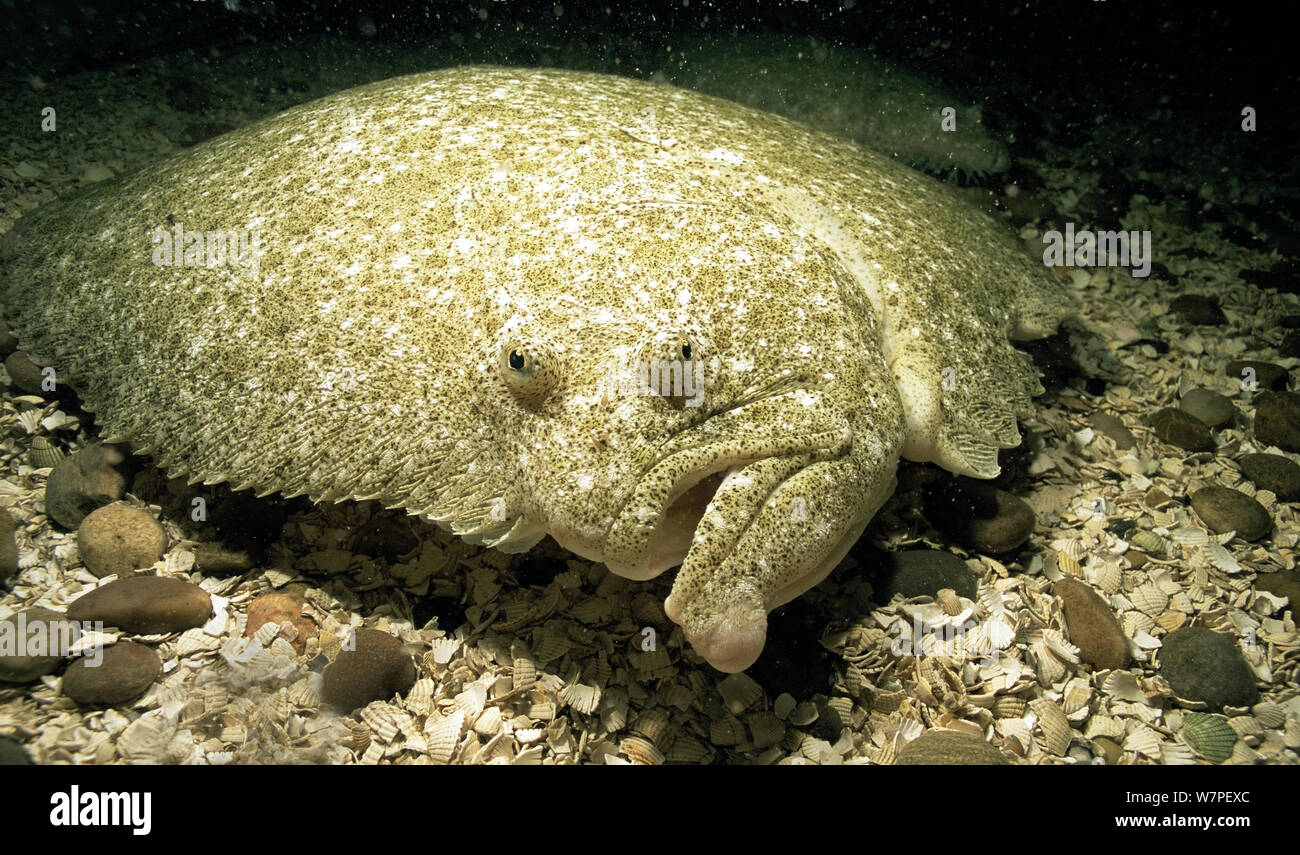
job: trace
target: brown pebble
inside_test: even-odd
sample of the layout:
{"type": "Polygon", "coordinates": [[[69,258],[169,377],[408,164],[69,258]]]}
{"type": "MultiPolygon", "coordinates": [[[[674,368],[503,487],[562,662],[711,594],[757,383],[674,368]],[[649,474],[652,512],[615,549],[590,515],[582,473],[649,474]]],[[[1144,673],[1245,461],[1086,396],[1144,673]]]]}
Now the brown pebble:
{"type": "Polygon", "coordinates": [[[135,506],[119,503],[99,508],[86,516],[78,528],[77,537],[78,548],[86,568],[100,579],[110,575],[128,575],[134,570],[149,567],[162,558],[166,548],[166,535],[160,523],[147,511],[135,506]]]}
{"type": "Polygon", "coordinates": [[[401,640],[380,630],[362,627],[356,630],[353,639],[353,649],[343,649],[334,661],[325,668],[322,679],[321,697],[325,703],[343,713],[348,713],[373,701],[386,699],[409,690],[414,683],[415,671],[411,658],[402,648],[401,640]]]}
{"type": "Polygon", "coordinates": [[[11,635],[15,640],[26,637],[20,653],[16,648],[13,653],[0,653],[0,681],[20,683],[33,681],[40,677],[54,672],[62,663],[66,650],[62,645],[73,643],[77,637],[72,627],[58,627],[56,632],[51,632],[49,628],[67,622],[67,615],[42,607],[33,607],[0,622],[9,626],[0,630],[4,635],[11,635]],[[42,649],[34,646],[38,640],[45,645],[42,649]]]}
{"type": "Polygon", "coordinates": [[[1257,397],[1253,427],[1255,437],[1259,442],[1276,446],[1285,451],[1300,452],[1300,395],[1288,392],[1266,392],[1257,397]]]}
{"type": "Polygon", "coordinates": [[[1070,641],[1079,648],[1081,658],[1100,670],[1123,669],[1128,666],[1130,659],[1127,639],[1110,605],[1088,585],[1075,579],[1063,578],[1054,584],[1054,592],[1062,601],[1070,641]]]}
{"type": "Polygon", "coordinates": [[[16,524],[11,514],[6,509],[0,509],[0,581],[3,581],[18,571],[18,553],[15,532],[16,524]]]}
{"type": "Polygon", "coordinates": [[[301,611],[306,599],[301,594],[289,592],[276,592],[257,597],[248,605],[245,632],[245,637],[251,637],[265,623],[273,621],[282,626],[287,623],[292,624],[298,634],[290,643],[299,654],[304,652],[307,638],[316,633],[316,624],[301,611]]]}
{"type": "MultiPolygon", "coordinates": [[[[1289,388],[1289,370],[1273,363],[1251,360],[1237,360],[1228,363],[1225,369],[1225,374],[1237,381],[1245,382],[1253,378],[1257,390],[1283,391],[1289,388]]],[[[1248,388],[1242,391],[1253,391],[1248,388]]]]}
{"type": "Polygon", "coordinates": [[[141,696],[161,673],[162,663],[157,653],[150,647],[132,642],[120,642],[102,650],[102,660],[97,665],[93,656],[77,658],[65,672],[62,683],[63,694],[81,704],[121,704],[141,696]]]}
{"type": "Polygon", "coordinates": [[[974,736],[954,731],[929,730],[910,742],[898,753],[895,763],[902,766],[925,765],[1009,765],[1007,758],[994,746],[974,736]]]}
{"type": "Polygon", "coordinates": [[[1273,521],[1267,510],[1256,500],[1234,489],[1220,486],[1207,486],[1190,495],[1192,507],[1209,528],[1218,533],[1233,531],[1243,540],[1259,540],[1268,535],[1273,527],[1273,521]]]}
{"type": "Polygon", "coordinates": [[[200,587],[182,579],[156,576],[136,576],[111,582],[81,596],[68,607],[68,616],[75,620],[97,620],[131,633],[150,634],[181,631],[203,625],[211,617],[211,596],[200,587]]]}
{"type": "Polygon", "coordinates": [[[1193,416],[1179,409],[1168,407],[1160,410],[1151,417],[1150,423],[1157,437],[1165,442],[1191,452],[1202,452],[1213,451],[1216,446],[1209,427],[1193,416]]]}
{"type": "Polygon", "coordinates": [[[247,551],[227,549],[218,544],[208,543],[196,544],[193,550],[196,568],[206,573],[239,573],[252,567],[254,563],[247,551]]]}
{"type": "Polygon", "coordinates": [[[1122,451],[1134,448],[1136,444],[1136,439],[1120,418],[1109,413],[1099,412],[1090,415],[1090,423],[1094,429],[1110,438],[1115,444],[1117,449],[1122,451]]]}
{"type": "Polygon", "coordinates": [[[16,352],[11,354],[5,359],[4,364],[14,386],[23,392],[38,395],[46,394],[47,390],[42,389],[44,378],[41,367],[35,363],[23,352],[16,352]]]}
{"type": "Polygon", "coordinates": [[[114,447],[95,444],[84,448],[61,460],[52,470],[46,484],[45,503],[47,514],[58,523],[68,529],[76,529],[89,512],[122,498],[125,488],[125,479],[114,467],[123,462],[125,456],[114,447]]]}

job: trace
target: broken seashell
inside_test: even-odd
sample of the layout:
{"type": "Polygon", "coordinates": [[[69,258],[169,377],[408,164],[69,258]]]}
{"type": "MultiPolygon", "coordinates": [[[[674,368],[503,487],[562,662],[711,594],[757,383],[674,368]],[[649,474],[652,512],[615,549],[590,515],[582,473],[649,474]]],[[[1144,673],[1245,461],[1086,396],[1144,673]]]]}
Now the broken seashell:
{"type": "Polygon", "coordinates": [[[1124,741],[1123,748],[1126,752],[1130,751],[1140,754],[1153,760],[1160,759],[1162,742],[1158,733],[1144,725],[1139,725],[1128,736],[1124,741]]]}
{"type": "Polygon", "coordinates": [[[734,714],[738,715],[748,709],[762,697],[762,687],[744,672],[737,672],[729,675],[719,683],[718,690],[729,710],[734,714]]]}
{"type": "Polygon", "coordinates": [[[1280,705],[1272,702],[1265,701],[1257,704],[1250,709],[1262,727],[1271,729],[1280,727],[1286,722],[1286,709],[1280,705]]]}
{"type": "Polygon", "coordinates": [[[442,717],[431,716],[426,722],[424,732],[429,756],[435,764],[444,765],[448,764],[454,755],[460,740],[461,731],[464,725],[465,713],[459,710],[448,716],[442,717]]]}
{"type": "Polygon", "coordinates": [[[946,615],[953,616],[959,614],[965,609],[961,599],[953,589],[949,588],[942,588],[937,593],[936,600],[946,615]]]}
{"type": "Polygon", "coordinates": [[[660,766],[665,762],[665,756],[650,740],[635,736],[625,737],[619,746],[620,752],[628,757],[634,765],[645,765],[660,766]]]}
{"type": "Polygon", "coordinates": [[[1163,538],[1148,530],[1140,529],[1131,532],[1128,537],[1128,542],[1151,557],[1162,558],[1166,555],[1167,547],[1163,538]]]}
{"type": "Polygon", "coordinates": [[[1138,610],[1154,618],[1164,612],[1168,602],[1169,596],[1156,585],[1148,582],[1136,587],[1128,594],[1128,598],[1138,610]]]}
{"type": "Polygon", "coordinates": [[[1023,717],[1028,707],[1027,703],[1021,698],[1009,695],[997,697],[991,708],[994,715],[999,718],[1019,718],[1023,717]]]}
{"type": "Polygon", "coordinates": [[[1039,698],[1029,702],[1029,707],[1036,714],[1043,739],[1041,743],[1045,751],[1055,756],[1063,756],[1068,749],[1073,736],[1067,716],[1058,705],[1045,698],[1039,698]]]}

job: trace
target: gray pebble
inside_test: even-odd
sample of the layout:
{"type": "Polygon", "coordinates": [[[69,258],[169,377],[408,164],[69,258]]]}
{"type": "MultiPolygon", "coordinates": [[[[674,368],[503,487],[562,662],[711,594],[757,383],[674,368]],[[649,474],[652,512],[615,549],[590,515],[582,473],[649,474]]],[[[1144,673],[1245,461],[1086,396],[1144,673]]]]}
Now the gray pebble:
{"type": "Polygon", "coordinates": [[[24,352],[14,352],[5,359],[4,365],[12,381],[13,386],[24,392],[37,395],[46,394],[42,388],[43,378],[42,367],[36,364],[24,352]]]}
{"type": "Polygon", "coordinates": [[[1259,696],[1255,676],[1232,639],[1203,627],[1184,627],[1166,635],[1159,655],[1161,672],[1179,698],[1207,703],[1215,713],[1225,706],[1248,706],[1258,702],[1259,696]]]}
{"type": "Polygon", "coordinates": [[[125,489],[125,478],[114,467],[123,462],[125,456],[114,447],[95,444],[84,448],[61,460],[52,470],[46,484],[45,503],[47,514],[65,528],[76,529],[88,513],[121,498],[125,489]]]}
{"type": "Polygon", "coordinates": [[[1260,442],[1278,447],[1285,451],[1300,452],[1300,396],[1289,392],[1266,392],[1257,397],[1253,430],[1256,438],[1260,442]]]}
{"type": "Polygon", "coordinates": [[[415,671],[411,658],[402,648],[402,642],[392,635],[375,629],[363,627],[355,630],[354,649],[341,651],[334,661],[326,667],[322,676],[321,697],[324,703],[343,713],[348,713],[373,701],[386,699],[409,690],[414,683],[415,671]]]}
{"type": "Polygon", "coordinates": [[[0,766],[34,765],[21,743],[9,737],[0,737],[0,766]]]}
{"type": "Polygon", "coordinates": [[[1220,533],[1233,531],[1244,540],[1257,540],[1267,536],[1273,527],[1273,522],[1266,509],[1254,499],[1234,489],[1218,486],[1209,486],[1196,491],[1191,497],[1191,505],[1209,528],[1220,533]]]}
{"type": "Polygon", "coordinates": [[[162,663],[157,653],[150,647],[132,642],[120,642],[102,650],[102,660],[96,665],[91,664],[95,659],[80,656],[69,666],[63,677],[62,686],[63,694],[81,704],[93,705],[102,704],[107,705],[125,703],[141,696],[161,673],[162,663]]]}
{"type": "MultiPolygon", "coordinates": [[[[1289,388],[1289,373],[1287,369],[1272,363],[1253,360],[1237,360],[1228,363],[1225,369],[1225,374],[1237,382],[1245,382],[1253,376],[1256,390],[1284,391],[1289,388]]],[[[1253,391],[1244,388],[1243,391],[1253,391]]]]}
{"type": "Polygon", "coordinates": [[[1182,396],[1179,408],[1214,430],[1232,424],[1236,411],[1233,402],[1225,396],[1204,388],[1193,388],[1182,396]]]}

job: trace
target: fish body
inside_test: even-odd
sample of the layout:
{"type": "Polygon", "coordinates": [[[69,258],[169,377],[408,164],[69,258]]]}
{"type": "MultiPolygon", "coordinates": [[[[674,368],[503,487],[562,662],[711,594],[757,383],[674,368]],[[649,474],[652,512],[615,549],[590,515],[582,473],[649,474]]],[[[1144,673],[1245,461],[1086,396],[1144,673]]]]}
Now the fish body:
{"type": "Polygon", "coordinates": [[[1072,307],[1053,279],[1000,224],[954,197],[942,184],[855,144],[765,112],[670,86],[581,72],[465,67],[387,80],[338,93],[201,144],[129,176],[103,182],[27,215],[4,240],[6,309],[23,349],[76,388],[108,440],[127,442],[175,476],[325,501],[372,500],[430,518],[472,542],[522,552],[548,533],[569,550],[638,580],[681,565],[665,608],[700,654],[723,671],[743,670],[762,652],[768,611],[815,585],[835,566],[893,490],[899,455],[985,478],[997,474],[996,450],[1018,442],[1016,422],[1040,388],[1032,364],[1009,340],[1046,335],[1072,307]]]}

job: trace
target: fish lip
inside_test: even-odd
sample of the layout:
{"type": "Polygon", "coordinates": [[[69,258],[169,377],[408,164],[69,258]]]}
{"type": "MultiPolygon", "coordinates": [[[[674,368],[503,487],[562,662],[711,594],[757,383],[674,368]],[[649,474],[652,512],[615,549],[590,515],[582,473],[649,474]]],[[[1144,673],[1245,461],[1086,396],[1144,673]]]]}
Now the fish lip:
{"type": "MultiPolygon", "coordinates": [[[[740,470],[745,466],[770,457],[809,455],[821,458],[843,456],[852,444],[853,430],[846,425],[808,435],[800,440],[775,438],[768,436],[734,438],[680,450],[670,454],[651,467],[640,480],[606,532],[603,562],[616,575],[638,580],[649,579],[680,563],[680,559],[666,563],[654,561],[654,546],[661,536],[661,527],[670,508],[687,492],[711,476],[740,470]]],[[[691,533],[691,541],[699,523],[697,519],[691,533]]]]}

